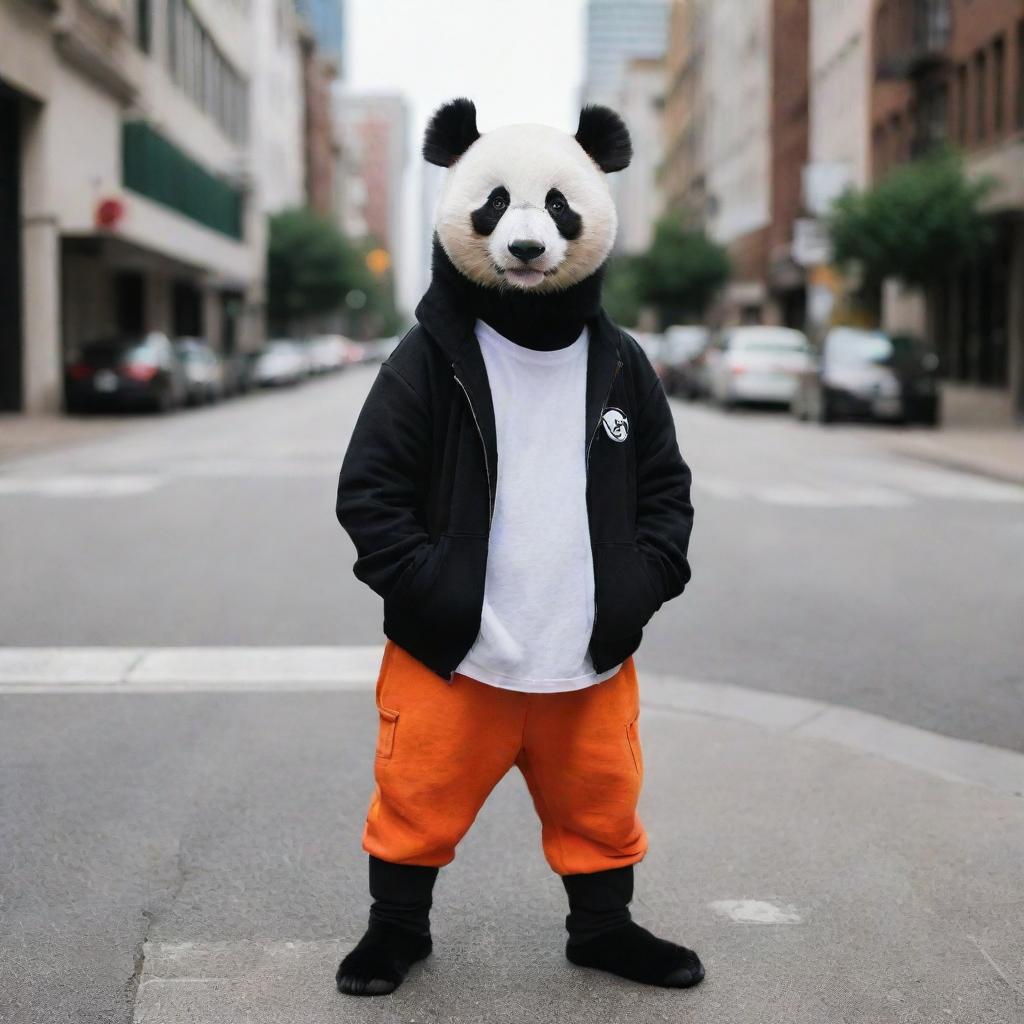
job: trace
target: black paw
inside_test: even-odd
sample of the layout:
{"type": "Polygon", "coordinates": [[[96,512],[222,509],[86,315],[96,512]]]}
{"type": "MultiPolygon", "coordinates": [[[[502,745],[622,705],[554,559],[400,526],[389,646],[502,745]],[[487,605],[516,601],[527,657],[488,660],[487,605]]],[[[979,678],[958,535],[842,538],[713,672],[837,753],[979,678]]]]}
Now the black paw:
{"type": "Polygon", "coordinates": [[[633,981],[664,987],[689,988],[703,980],[705,973],[699,957],[690,949],[658,938],[633,921],[580,943],[568,942],[565,953],[570,961],[578,965],[603,970],[633,981]]]}
{"type": "Polygon", "coordinates": [[[359,942],[343,959],[336,973],[337,990],[345,994],[361,996],[385,995],[396,990],[406,976],[412,964],[427,957],[433,951],[430,935],[422,935],[397,926],[374,921],[359,942]]]}

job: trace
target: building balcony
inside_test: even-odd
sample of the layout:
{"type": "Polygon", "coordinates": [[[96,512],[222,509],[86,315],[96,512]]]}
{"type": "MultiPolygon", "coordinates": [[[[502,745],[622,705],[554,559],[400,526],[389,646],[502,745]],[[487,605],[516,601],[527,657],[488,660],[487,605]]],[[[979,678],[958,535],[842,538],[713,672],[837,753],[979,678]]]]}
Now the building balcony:
{"type": "Polygon", "coordinates": [[[951,35],[952,17],[949,0],[883,0],[878,9],[875,26],[875,76],[880,79],[913,79],[930,72],[947,63],[951,35]]]}
{"type": "Polygon", "coordinates": [[[216,176],[197,163],[144,121],[128,121],[122,125],[122,178],[124,187],[182,215],[203,226],[235,240],[243,239],[244,193],[237,185],[216,176]]]}

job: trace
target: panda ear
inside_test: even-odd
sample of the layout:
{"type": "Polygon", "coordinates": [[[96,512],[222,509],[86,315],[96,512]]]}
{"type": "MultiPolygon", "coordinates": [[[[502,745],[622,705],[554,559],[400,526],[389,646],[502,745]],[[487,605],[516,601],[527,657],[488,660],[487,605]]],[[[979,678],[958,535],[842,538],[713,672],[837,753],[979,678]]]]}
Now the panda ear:
{"type": "Polygon", "coordinates": [[[597,105],[588,105],[582,109],[575,138],[582,147],[604,172],[608,173],[624,169],[629,165],[633,152],[629,132],[621,117],[609,108],[597,105]]]}
{"type": "Polygon", "coordinates": [[[480,136],[476,123],[476,109],[474,103],[466,98],[458,98],[443,105],[434,113],[426,129],[422,153],[427,162],[444,167],[450,167],[480,136]]]}

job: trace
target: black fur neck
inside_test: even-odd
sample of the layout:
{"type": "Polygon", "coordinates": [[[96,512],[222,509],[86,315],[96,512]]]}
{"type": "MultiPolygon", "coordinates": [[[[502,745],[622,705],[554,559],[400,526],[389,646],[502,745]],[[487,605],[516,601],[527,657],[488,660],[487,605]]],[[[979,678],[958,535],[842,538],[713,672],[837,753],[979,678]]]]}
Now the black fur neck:
{"type": "Polygon", "coordinates": [[[588,320],[600,311],[603,266],[588,278],[563,291],[548,293],[538,293],[484,287],[470,280],[456,268],[435,236],[433,250],[433,275],[430,290],[443,289],[451,304],[486,322],[504,337],[526,348],[548,351],[566,347],[578,338],[588,320]]]}

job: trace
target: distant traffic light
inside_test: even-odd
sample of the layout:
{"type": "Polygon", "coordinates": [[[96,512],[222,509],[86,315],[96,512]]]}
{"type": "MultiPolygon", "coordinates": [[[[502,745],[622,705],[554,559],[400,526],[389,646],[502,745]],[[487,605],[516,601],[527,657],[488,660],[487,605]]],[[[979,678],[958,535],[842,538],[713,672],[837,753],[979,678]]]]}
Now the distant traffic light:
{"type": "Polygon", "coordinates": [[[387,250],[378,247],[370,250],[365,257],[366,267],[376,276],[380,276],[387,272],[391,266],[391,257],[387,250]]]}

